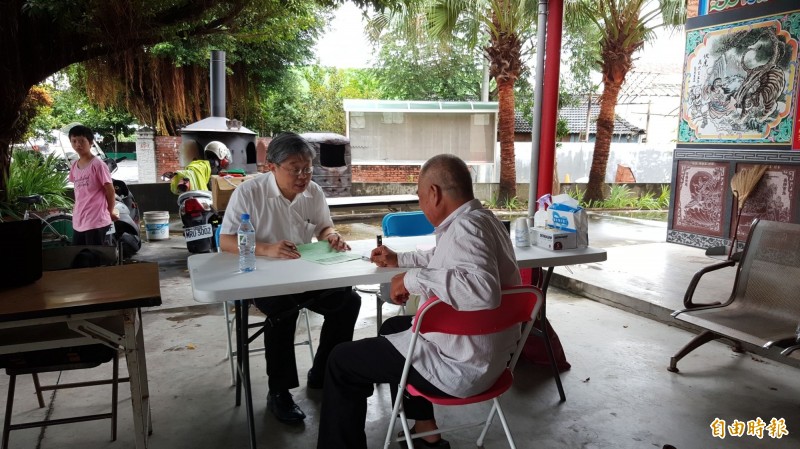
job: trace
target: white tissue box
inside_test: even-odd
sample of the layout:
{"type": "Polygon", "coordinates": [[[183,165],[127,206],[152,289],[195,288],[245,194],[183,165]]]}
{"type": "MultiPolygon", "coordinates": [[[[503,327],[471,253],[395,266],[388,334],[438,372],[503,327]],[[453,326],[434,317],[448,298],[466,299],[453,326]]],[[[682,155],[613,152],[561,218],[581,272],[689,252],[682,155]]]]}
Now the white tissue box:
{"type": "Polygon", "coordinates": [[[535,243],[537,246],[556,251],[559,250],[573,249],[577,248],[577,242],[576,233],[549,228],[536,228],[536,233],[537,235],[535,243]]]}

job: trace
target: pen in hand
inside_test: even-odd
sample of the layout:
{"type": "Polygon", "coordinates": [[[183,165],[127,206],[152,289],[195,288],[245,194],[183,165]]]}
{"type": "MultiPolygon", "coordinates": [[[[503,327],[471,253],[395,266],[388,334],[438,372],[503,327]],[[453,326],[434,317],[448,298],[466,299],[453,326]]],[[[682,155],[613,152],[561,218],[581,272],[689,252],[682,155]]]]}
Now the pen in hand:
{"type": "MultiPolygon", "coordinates": [[[[376,248],[378,248],[382,246],[382,235],[377,235],[376,238],[376,248]]],[[[370,262],[373,262],[371,253],[368,257],[367,255],[362,255],[361,258],[362,260],[370,262]]]]}

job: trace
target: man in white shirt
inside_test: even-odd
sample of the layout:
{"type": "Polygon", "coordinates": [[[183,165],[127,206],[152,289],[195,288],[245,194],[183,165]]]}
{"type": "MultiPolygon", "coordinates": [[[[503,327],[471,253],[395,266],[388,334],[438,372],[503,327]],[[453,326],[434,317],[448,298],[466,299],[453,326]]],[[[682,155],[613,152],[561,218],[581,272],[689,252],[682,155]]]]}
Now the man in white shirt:
{"type": "MultiPolygon", "coordinates": [[[[270,172],[237,186],[226,209],[220,236],[220,246],[223,251],[238,253],[237,232],[243,213],[249,213],[256,232],[256,256],[289,259],[300,258],[296,244],[310,243],[314,236],[319,241],[328,241],[331,247],[340,251],[350,248],[335,230],[322,189],[311,178],[315,149],[299,135],[292,133],[282,133],[275,137],[268,146],[267,159],[270,172]]],[[[352,341],[354,327],[360,307],[360,297],[350,287],[255,299],[255,304],[267,317],[268,323],[264,332],[266,360],[269,389],[266,406],[280,422],[293,423],[302,421],[306,416],[293,400],[289,390],[299,386],[294,347],[294,335],[299,309],[305,307],[325,316],[319,343],[312,367],[308,373],[307,384],[309,388],[322,388],[327,359],[333,347],[341,342],[352,341]]]]}
{"type": "MultiPolygon", "coordinates": [[[[390,299],[399,304],[405,302],[410,294],[420,294],[424,299],[435,295],[458,310],[479,310],[496,308],[500,305],[501,287],[519,284],[521,280],[508,232],[499,220],[474,197],[470,172],[463,160],[451,155],[438,155],[426,162],[420,172],[417,191],[421,210],[435,227],[436,247],[431,250],[397,254],[382,245],[371,252],[371,260],[379,266],[410,267],[408,271],[392,278],[390,299]]],[[[381,336],[338,345],[331,354],[327,366],[317,449],[361,449],[367,447],[364,429],[368,397],[372,395],[374,383],[389,383],[396,391],[411,338],[411,316],[389,318],[381,327],[381,336]]],[[[417,345],[418,351],[409,374],[409,382],[422,391],[464,397],[486,390],[497,378],[505,367],[520,335],[518,328],[482,336],[458,336],[433,333],[420,336],[417,345]]],[[[420,397],[405,397],[403,406],[409,419],[415,419],[414,432],[423,432],[437,429],[432,404],[420,397]]],[[[437,434],[413,440],[416,447],[449,449],[449,443],[437,434]]]]}

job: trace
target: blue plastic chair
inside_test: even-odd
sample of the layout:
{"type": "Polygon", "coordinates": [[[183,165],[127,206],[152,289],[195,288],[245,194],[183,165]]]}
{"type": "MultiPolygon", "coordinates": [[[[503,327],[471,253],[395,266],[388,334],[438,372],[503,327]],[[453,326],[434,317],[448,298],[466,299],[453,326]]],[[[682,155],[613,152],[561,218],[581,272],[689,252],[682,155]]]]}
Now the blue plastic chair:
{"type": "Polygon", "coordinates": [[[393,236],[416,236],[425,235],[433,233],[434,229],[433,225],[429,222],[422,211],[416,211],[412,212],[404,212],[390,213],[384,216],[382,223],[382,228],[384,235],[388,237],[393,236]]]}
{"type": "MultiPolygon", "coordinates": [[[[422,211],[414,211],[412,212],[404,212],[390,213],[384,216],[382,223],[382,228],[384,236],[389,237],[404,237],[426,235],[433,233],[434,229],[433,225],[427,219],[422,211]]],[[[388,297],[390,284],[381,284],[379,291],[376,295],[376,309],[378,333],[382,322],[382,307],[385,302],[389,302],[388,297]]],[[[405,314],[405,306],[401,306],[401,313],[405,314]]]]}

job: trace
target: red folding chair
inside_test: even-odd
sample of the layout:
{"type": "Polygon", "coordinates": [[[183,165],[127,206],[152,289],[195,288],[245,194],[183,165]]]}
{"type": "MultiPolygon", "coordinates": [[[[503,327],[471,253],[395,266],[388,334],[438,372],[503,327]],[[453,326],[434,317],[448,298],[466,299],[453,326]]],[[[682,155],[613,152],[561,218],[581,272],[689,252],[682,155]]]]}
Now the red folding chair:
{"type": "Polygon", "coordinates": [[[498,398],[510,388],[513,382],[513,371],[543,300],[541,290],[532,286],[517,286],[503,289],[500,306],[495,309],[478,311],[458,311],[435,297],[429,299],[419,308],[412,327],[413,335],[408,351],[384,445],[388,449],[391,442],[405,440],[409,448],[413,447],[412,438],[424,436],[481,425],[483,429],[476,445],[481,446],[495,414],[499,416],[511,449],[516,449],[511,432],[498,398]],[[507,367],[491,387],[482,393],[465,398],[431,395],[420,391],[406,381],[417,341],[420,333],[435,332],[459,335],[486,335],[498,332],[525,322],[521,337],[507,367]],[[493,405],[485,421],[444,429],[416,434],[411,434],[402,405],[403,390],[414,396],[420,396],[437,405],[450,406],[464,405],[493,400],[493,405]],[[393,438],[395,422],[399,414],[404,437],[393,438]]]}

